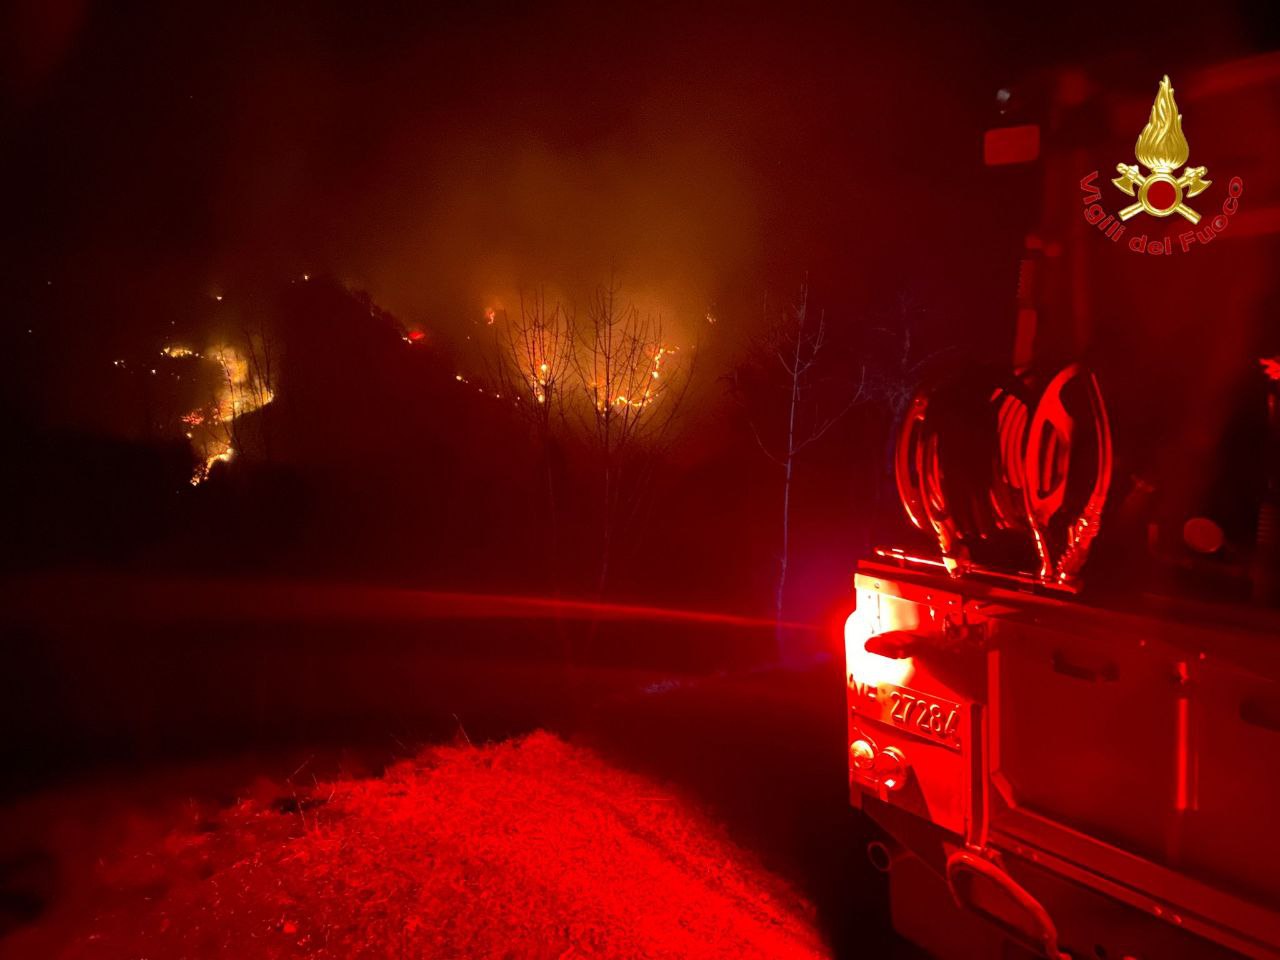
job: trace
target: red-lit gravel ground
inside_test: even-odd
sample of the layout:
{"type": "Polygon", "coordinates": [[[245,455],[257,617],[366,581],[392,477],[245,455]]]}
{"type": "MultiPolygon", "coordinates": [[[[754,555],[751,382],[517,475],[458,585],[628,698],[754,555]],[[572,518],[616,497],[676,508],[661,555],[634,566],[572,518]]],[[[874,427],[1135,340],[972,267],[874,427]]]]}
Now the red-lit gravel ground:
{"type": "Polygon", "coordinates": [[[159,815],[132,801],[119,822],[63,823],[54,847],[82,846],[89,860],[84,877],[61,877],[61,893],[38,918],[0,941],[0,955],[18,957],[115,958],[225,957],[654,958],[797,958],[829,955],[812,924],[812,908],[671,789],[608,765],[590,752],[543,733],[491,746],[434,748],[388,769],[381,778],[341,778],[297,789],[259,781],[248,797],[220,804],[188,802],[159,815]]]}

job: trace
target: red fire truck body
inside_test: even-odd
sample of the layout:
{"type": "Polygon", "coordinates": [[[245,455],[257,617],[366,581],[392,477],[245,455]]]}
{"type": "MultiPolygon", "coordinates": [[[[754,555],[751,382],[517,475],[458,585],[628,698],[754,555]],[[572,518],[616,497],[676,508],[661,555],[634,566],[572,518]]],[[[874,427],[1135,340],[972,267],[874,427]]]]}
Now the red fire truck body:
{"type": "MultiPolygon", "coordinates": [[[[1280,958],[1280,612],[1276,608],[1280,544],[1277,460],[1280,388],[1264,385],[1258,362],[1274,327],[1276,205],[1275,130],[1237,121],[1273,117],[1280,98],[1280,56],[1230,63],[1188,78],[1179,93],[1195,149],[1223,179],[1242,177],[1250,201],[1208,247],[1156,258],[1111,241],[1084,216],[1078,180],[1097,169],[1103,191],[1149,110],[1131,89],[1118,96],[1081,71],[1049,78],[1037,108],[1048,120],[1029,138],[1007,117],[1017,151],[988,161],[1016,163],[1035,154],[1045,198],[1029,224],[1019,283],[1013,369],[1018,377],[1042,357],[1088,357],[1097,375],[1092,415],[1078,392],[1074,406],[1008,379],[926,433],[939,399],[922,395],[909,412],[899,450],[899,489],[908,515],[939,547],[883,550],[856,570],[856,607],[844,626],[851,798],[889,838],[868,851],[888,874],[894,927],[937,957],[1280,958]],[[1116,472],[1108,523],[1132,534],[1103,576],[1122,584],[1128,567],[1148,564],[1162,573],[1107,592],[1071,584],[1098,529],[1112,465],[1109,416],[1115,426],[1116,472]],[[1227,430],[1232,385],[1247,379],[1270,435],[1247,440],[1233,477],[1214,438],[1227,430]],[[1098,480],[1077,485],[1075,520],[1049,519],[1070,496],[1067,462],[1072,430],[1098,480]],[[1024,533],[1040,553],[1004,569],[977,554],[1010,531],[1024,533]],[[984,404],[1000,436],[979,449],[977,428],[953,442],[946,434],[984,404]],[[1244,492],[1244,477],[1270,457],[1270,474],[1244,492]],[[1227,495],[1209,490],[1208,476],[1228,477],[1227,495]],[[1228,534],[1202,541],[1193,532],[1219,528],[1228,534]]],[[[1174,228],[1150,217],[1132,221],[1128,235],[1174,228]]]]}
{"type": "Polygon", "coordinates": [[[1230,623],[1231,610],[1169,603],[1157,611],[1118,611],[973,580],[958,583],[930,565],[888,559],[862,564],[856,578],[856,609],[845,626],[852,798],[894,839],[881,862],[889,869],[894,925],[938,957],[1002,956],[1002,941],[1017,941],[1046,956],[1155,958],[1236,956],[1280,957],[1280,764],[1280,617],[1230,623]]]}

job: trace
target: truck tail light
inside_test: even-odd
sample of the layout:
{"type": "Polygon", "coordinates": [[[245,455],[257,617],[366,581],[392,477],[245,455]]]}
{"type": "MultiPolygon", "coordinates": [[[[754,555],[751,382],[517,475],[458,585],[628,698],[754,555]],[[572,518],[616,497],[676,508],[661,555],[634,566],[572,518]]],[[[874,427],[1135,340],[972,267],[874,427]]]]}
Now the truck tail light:
{"type": "Polygon", "coordinates": [[[896,656],[891,658],[867,649],[868,641],[880,634],[883,628],[875,601],[863,597],[863,601],[847,618],[844,628],[845,660],[846,674],[850,681],[877,686],[882,683],[906,686],[914,674],[914,664],[910,656],[896,656]]]}

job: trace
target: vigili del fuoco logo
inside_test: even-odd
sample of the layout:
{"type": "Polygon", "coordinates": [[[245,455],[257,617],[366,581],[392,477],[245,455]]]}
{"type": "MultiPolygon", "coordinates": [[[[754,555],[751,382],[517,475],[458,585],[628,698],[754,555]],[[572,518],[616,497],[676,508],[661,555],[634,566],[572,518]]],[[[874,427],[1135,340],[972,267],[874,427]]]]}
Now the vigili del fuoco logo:
{"type": "Polygon", "coordinates": [[[1117,189],[1136,200],[1113,213],[1104,208],[1096,170],[1080,181],[1083,197],[1083,213],[1085,220],[1113,242],[1119,242],[1138,215],[1163,219],[1177,214],[1186,221],[1177,235],[1136,234],[1141,227],[1153,232],[1159,225],[1137,220],[1127,245],[1132,252],[1160,255],[1189,252],[1196,244],[1205,245],[1228,228],[1244,189],[1241,177],[1230,178],[1221,207],[1202,222],[1202,214],[1188,203],[1213,185],[1206,166],[1188,166],[1189,148],[1168,75],[1161,82],[1149,118],[1134,147],[1137,164],[1119,163],[1116,167],[1119,176],[1110,181],[1117,189]]]}

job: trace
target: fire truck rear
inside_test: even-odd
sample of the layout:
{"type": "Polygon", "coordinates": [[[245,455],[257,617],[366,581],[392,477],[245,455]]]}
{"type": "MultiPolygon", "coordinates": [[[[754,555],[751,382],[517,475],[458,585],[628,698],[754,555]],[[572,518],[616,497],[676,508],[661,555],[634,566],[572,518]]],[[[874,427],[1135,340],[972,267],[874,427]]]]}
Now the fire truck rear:
{"type": "MultiPolygon", "coordinates": [[[[1042,84],[1044,128],[1028,141],[1047,187],[1037,221],[1027,228],[1011,368],[939,379],[918,394],[900,428],[896,468],[898,492],[916,535],[858,565],[854,609],[844,626],[851,800],[884,830],[868,854],[889,876],[893,922],[900,933],[938,957],[1161,958],[1280,957],[1280,627],[1275,588],[1280,524],[1280,394],[1251,333],[1214,342],[1247,383],[1235,407],[1215,401],[1226,390],[1202,343],[1171,348],[1182,307],[1222,326],[1275,323],[1262,305],[1274,299],[1275,225],[1243,208],[1213,252],[1193,249],[1177,272],[1154,276],[1143,257],[1122,250],[1080,216],[1073,185],[1124,130],[1081,146],[1079,115],[1130,116],[1124,99],[1102,103],[1089,76],[1056,76],[1042,84]],[[1236,465],[1179,446],[1237,422],[1249,424],[1236,465]],[[1152,372],[1105,348],[1144,326],[1162,363],[1152,372]],[[1217,314],[1208,306],[1240,275],[1259,278],[1217,314]],[[1162,279],[1183,286],[1141,302],[1132,290],[1162,279]],[[1132,309],[1104,320],[1118,296],[1132,309]],[[1092,361],[1047,364],[1067,354],[1092,361]],[[1208,408],[1217,419],[1189,422],[1208,408]],[[1193,485],[1190,474],[1216,477],[1193,485]]],[[[1280,60],[1264,58],[1208,70],[1186,82],[1186,108],[1208,118],[1260,101],[1276,108],[1280,60]]],[[[1237,151],[1244,183],[1256,194],[1267,178],[1259,145],[1257,165],[1237,151]]]]}

